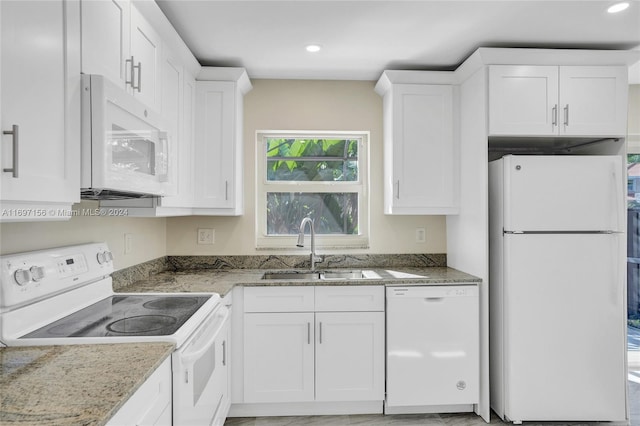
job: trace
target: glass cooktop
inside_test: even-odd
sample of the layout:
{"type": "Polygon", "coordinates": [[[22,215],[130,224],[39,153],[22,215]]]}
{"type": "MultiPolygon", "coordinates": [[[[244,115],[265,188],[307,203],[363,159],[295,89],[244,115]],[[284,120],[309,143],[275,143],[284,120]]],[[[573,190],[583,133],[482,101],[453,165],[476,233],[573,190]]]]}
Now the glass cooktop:
{"type": "Polygon", "coordinates": [[[25,339],[32,338],[90,337],[127,336],[162,336],[174,334],[211,296],[176,295],[118,295],[109,297],[28,334],[21,337],[25,339]]]}

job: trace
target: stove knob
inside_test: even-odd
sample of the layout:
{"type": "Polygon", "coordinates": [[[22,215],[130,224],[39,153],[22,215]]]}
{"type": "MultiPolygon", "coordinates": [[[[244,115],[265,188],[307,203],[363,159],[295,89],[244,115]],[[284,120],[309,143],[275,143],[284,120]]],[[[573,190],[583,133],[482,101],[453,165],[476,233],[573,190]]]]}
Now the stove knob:
{"type": "Polygon", "coordinates": [[[17,269],[14,274],[14,278],[16,282],[19,286],[23,286],[30,282],[32,277],[30,271],[25,269],[17,269]]]}
{"type": "Polygon", "coordinates": [[[101,252],[97,254],[97,260],[100,265],[101,265],[106,262],[105,253],[103,252],[101,252]]]}
{"type": "Polygon", "coordinates": [[[44,267],[32,266],[29,271],[30,271],[33,281],[40,281],[45,275],[45,269],[44,267]]]}
{"type": "Polygon", "coordinates": [[[113,257],[112,252],[109,251],[105,251],[104,253],[106,262],[110,262],[113,261],[113,257]]]}

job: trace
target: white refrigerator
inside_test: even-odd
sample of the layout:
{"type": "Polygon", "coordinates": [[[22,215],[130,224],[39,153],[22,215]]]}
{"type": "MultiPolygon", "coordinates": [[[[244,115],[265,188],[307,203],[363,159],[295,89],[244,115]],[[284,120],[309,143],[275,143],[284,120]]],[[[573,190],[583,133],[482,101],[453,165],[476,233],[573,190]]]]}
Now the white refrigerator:
{"type": "Polygon", "coordinates": [[[626,384],[626,334],[625,237],[626,217],[624,168],[619,156],[534,156],[508,155],[489,164],[490,249],[490,367],[491,407],[501,418],[518,423],[524,421],[624,421],[628,418],[626,384]]]}

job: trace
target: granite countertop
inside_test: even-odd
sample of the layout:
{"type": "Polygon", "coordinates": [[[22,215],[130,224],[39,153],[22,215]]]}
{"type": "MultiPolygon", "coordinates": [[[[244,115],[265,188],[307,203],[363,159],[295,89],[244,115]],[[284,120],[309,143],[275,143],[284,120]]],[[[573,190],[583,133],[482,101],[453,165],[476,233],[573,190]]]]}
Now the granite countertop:
{"type": "Polygon", "coordinates": [[[14,425],[104,425],[109,420],[173,351],[173,345],[169,343],[132,343],[124,344],[37,346],[0,348],[0,424],[14,425]]]}
{"type": "MultiPolygon", "coordinates": [[[[148,292],[216,292],[223,298],[237,285],[249,286],[330,285],[423,285],[472,283],[479,284],[481,279],[452,268],[444,267],[433,267],[417,268],[404,267],[387,269],[373,268],[363,268],[377,273],[381,278],[352,280],[341,279],[323,280],[267,280],[261,279],[265,272],[274,272],[279,271],[274,269],[233,269],[229,270],[209,269],[198,269],[178,271],[166,271],[151,275],[149,278],[137,281],[131,285],[118,289],[117,292],[141,293],[148,292]]],[[[338,271],[347,269],[332,269],[338,271]]]]}

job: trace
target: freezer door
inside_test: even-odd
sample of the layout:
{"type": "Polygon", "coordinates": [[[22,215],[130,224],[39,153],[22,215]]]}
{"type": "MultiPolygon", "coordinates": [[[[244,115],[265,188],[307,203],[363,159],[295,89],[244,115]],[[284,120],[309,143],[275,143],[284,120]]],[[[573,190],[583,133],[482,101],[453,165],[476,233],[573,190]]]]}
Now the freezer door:
{"type": "Polygon", "coordinates": [[[511,420],[564,421],[624,421],[626,414],[626,385],[625,368],[626,332],[623,281],[619,258],[621,237],[614,234],[555,234],[549,235],[528,234],[524,235],[505,235],[504,240],[504,273],[502,330],[504,334],[505,415],[511,420]]]}
{"type": "Polygon", "coordinates": [[[504,156],[503,160],[504,174],[504,228],[508,231],[622,231],[624,227],[624,213],[622,164],[619,156],[504,156]]]}

